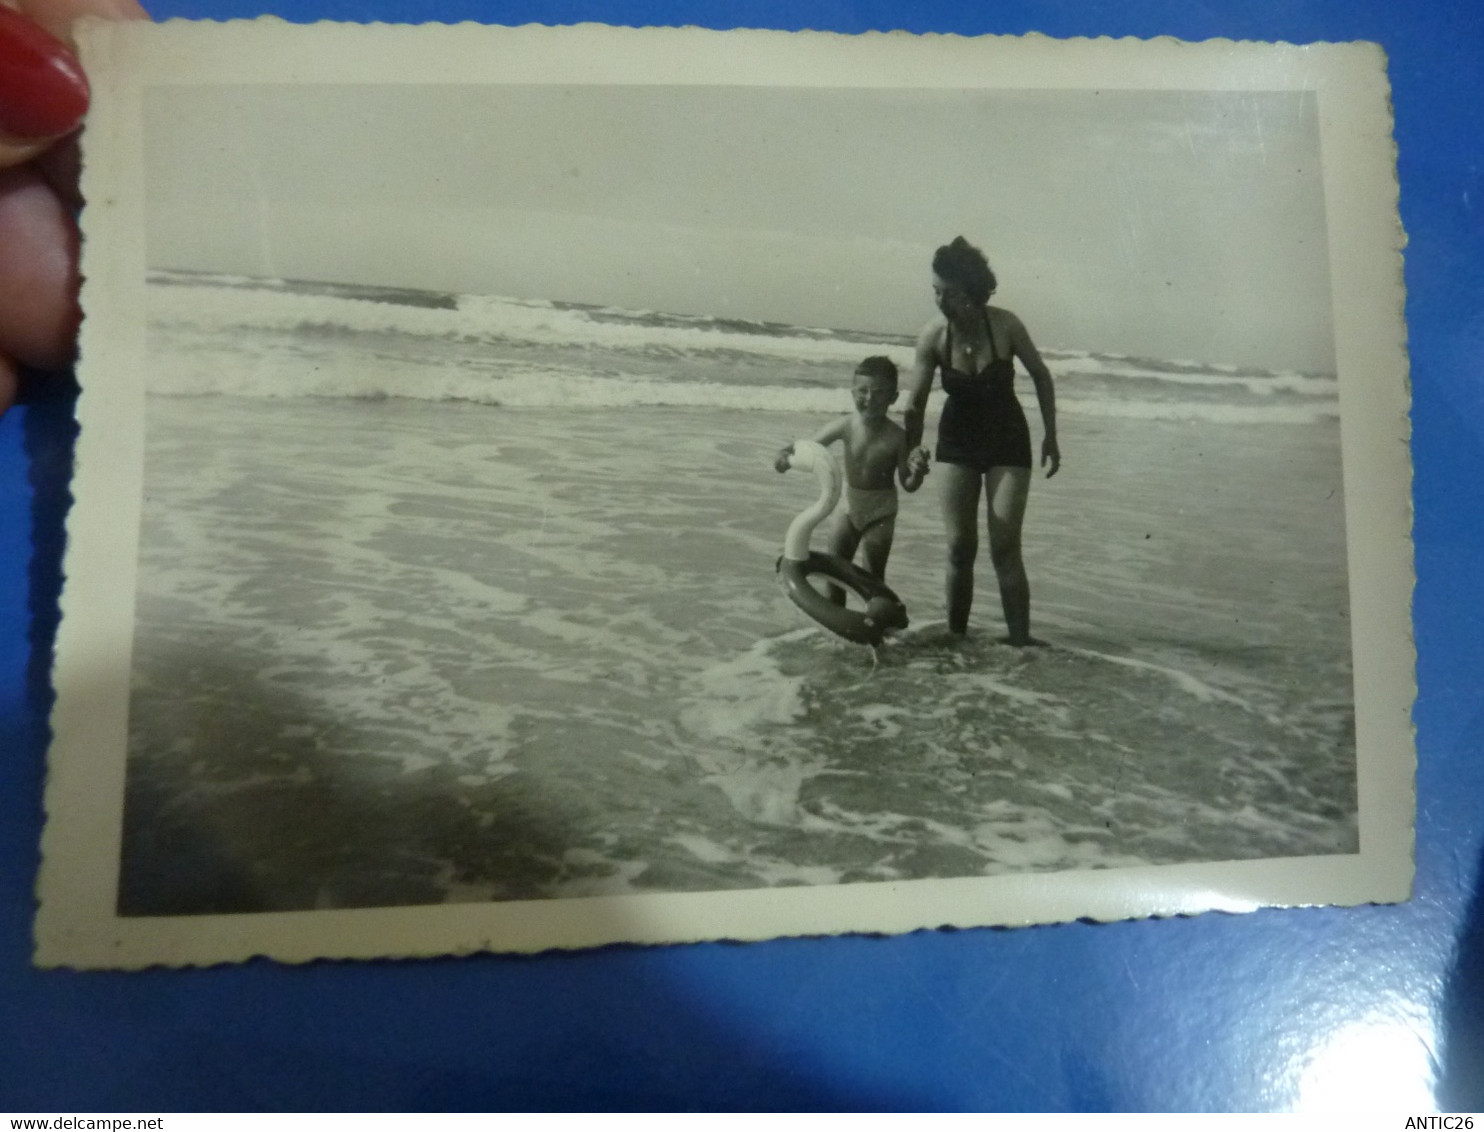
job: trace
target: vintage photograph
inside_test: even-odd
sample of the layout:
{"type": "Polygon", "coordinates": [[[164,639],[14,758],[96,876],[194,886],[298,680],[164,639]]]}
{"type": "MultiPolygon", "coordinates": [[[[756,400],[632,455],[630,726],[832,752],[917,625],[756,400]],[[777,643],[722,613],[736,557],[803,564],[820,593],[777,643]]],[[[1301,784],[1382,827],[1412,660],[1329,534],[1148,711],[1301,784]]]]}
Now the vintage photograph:
{"type": "MultiPolygon", "coordinates": [[[[973,52],[1014,53],[1015,41],[942,43],[949,73],[932,77],[933,44],[803,37],[829,66],[804,71],[796,36],[735,40],[731,72],[698,82],[676,51],[668,77],[629,31],[634,69],[604,77],[575,46],[545,74],[480,79],[480,43],[563,29],[474,29],[469,72],[377,74],[399,30],[341,29],[366,62],[281,81],[273,63],[304,29],[235,29],[257,73],[145,75],[100,123],[85,190],[117,176],[122,209],[90,211],[87,310],[97,350],[84,340],[83,456],[93,384],[113,383],[138,467],[121,479],[80,461],[74,559],[91,489],[130,497],[105,536],[130,551],[124,676],[98,735],[112,736],[106,877],[88,880],[94,914],[156,961],[438,951],[872,930],[1406,897],[1412,822],[1405,447],[1356,479],[1352,416],[1380,413],[1379,429],[1406,430],[1397,228],[1354,221],[1355,202],[1395,221],[1395,182],[1336,192],[1349,150],[1321,68],[1258,44],[1214,60],[1205,88],[1160,69],[1168,44],[1025,44],[1067,53],[1034,84],[976,67],[973,52]],[[514,911],[593,908],[603,922],[568,935],[505,935],[514,911]],[[367,951],[333,914],[397,909],[398,943],[367,951]],[[1377,308],[1388,353],[1357,358],[1344,319],[1377,308]],[[686,929],[623,927],[651,907],[683,912],[691,895],[698,920],[686,929]],[[1358,280],[1335,245],[1363,237],[1379,277],[1358,280]],[[1357,688],[1380,687],[1380,724],[1357,726],[1357,688]],[[1386,648],[1358,648],[1357,621],[1375,626],[1386,648]],[[1384,584],[1357,586],[1357,547],[1384,584]],[[456,921],[406,919],[457,906],[456,921]]],[[[1357,105],[1362,160],[1389,163],[1388,122],[1357,105]]],[[[52,803],[42,890],[69,867],[52,803]]],[[[1379,59],[1334,48],[1380,94],[1379,59]]],[[[74,924],[52,960],[88,964],[74,924]]],[[[81,702],[66,695],[66,633],[59,655],[59,721],[81,702]]],[[[112,36],[234,35],[179,25],[112,36]]],[[[703,50],[726,53],[728,35],[699,32],[703,50]]]]}

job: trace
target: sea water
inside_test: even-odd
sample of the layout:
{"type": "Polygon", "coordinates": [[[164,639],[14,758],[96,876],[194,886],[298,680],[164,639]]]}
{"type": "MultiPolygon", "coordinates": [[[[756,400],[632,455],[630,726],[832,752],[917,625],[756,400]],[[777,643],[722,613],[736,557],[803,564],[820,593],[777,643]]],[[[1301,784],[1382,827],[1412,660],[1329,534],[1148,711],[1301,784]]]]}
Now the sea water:
{"type": "Polygon", "coordinates": [[[889,575],[914,624],[875,653],[824,632],[786,600],[773,575],[784,528],[817,492],[812,477],[773,471],[776,449],[848,409],[848,374],[868,352],[911,358],[903,338],[556,304],[239,279],[159,276],[151,286],[151,384],[120,910],[132,914],[341,907],[860,882],[1356,851],[1354,741],[1335,379],[1050,351],[1061,404],[1062,472],[1033,484],[1024,537],[1039,648],[1007,648],[986,547],[969,638],[951,639],[941,624],[943,545],[935,478],[903,499],[889,575]]]}

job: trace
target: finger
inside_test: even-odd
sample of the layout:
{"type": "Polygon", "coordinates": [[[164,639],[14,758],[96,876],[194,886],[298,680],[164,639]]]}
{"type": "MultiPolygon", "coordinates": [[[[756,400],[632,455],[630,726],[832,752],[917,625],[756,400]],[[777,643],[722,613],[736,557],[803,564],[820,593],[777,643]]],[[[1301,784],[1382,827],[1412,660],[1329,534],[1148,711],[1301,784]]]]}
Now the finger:
{"type": "Polygon", "coordinates": [[[73,131],[80,122],[89,102],[88,84],[76,57],[65,43],[19,12],[0,4],[0,167],[18,164],[36,155],[52,141],[73,131]]]}
{"type": "Polygon", "coordinates": [[[77,236],[70,215],[36,170],[27,167],[0,171],[0,354],[24,365],[45,369],[61,368],[70,362],[80,314],[76,298],[77,236]]]}
{"type": "Polygon", "coordinates": [[[79,184],[81,168],[81,158],[78,140],[80,134],[76,132],[52,146],[36,158],[32,164],[66,207],[75,214],[83,205],[79,184]]]}
{"type": "Polygon", "coordinates": [[[72,48],[72,21],[84,16],[120,19],[149,18],[137,0],[0,0],[0,168],[19,164],[46,150],[52,142],[75,131],[85,112],[90,97],[86,78],[72,48]]]}
{"type": "Polygon", "coordinates": [[[16,398],[18,387],[18,375],[14,366],[8,359],[0,354],[0,416],[13,405],[16,398]]]}

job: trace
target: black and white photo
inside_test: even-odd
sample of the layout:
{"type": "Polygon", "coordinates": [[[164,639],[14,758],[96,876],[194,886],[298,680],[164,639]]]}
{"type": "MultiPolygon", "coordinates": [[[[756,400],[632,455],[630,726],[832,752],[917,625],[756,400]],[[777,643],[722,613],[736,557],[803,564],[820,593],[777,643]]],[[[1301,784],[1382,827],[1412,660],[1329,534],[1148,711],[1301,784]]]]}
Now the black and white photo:
{"type": "Polygon", "coordinates": [[[1406,448],[1406,393],[1393,161],[1381,60],[1364,47],[1017,41],[575,29],[193,27],[98,28],[98,57],[136,53],[132,82],[103,85],[87,144],[81,425],[38,925],[39,961],[97,966],[444,952],[1041,922],[1405,898],[1411,868],[1411,666],[1406,448]],[[311,74],[297,52],[315,35],[339,53],[311,74]]]}

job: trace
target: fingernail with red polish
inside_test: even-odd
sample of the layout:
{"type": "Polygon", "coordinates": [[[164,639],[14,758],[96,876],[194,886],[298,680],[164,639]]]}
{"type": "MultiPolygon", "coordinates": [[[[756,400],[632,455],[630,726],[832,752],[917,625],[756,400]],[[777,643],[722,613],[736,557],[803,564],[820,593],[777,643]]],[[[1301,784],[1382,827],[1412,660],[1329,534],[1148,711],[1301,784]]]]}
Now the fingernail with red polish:
{"type": "Polygon", "coordinates": [[[89,88],[79,62],[66,45],[23,16],[0,3],[0,133],[22,141],[65,135],[79,124],[88,106],[89,88]]]}

